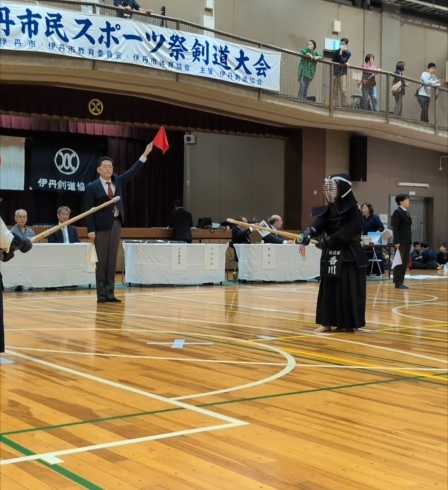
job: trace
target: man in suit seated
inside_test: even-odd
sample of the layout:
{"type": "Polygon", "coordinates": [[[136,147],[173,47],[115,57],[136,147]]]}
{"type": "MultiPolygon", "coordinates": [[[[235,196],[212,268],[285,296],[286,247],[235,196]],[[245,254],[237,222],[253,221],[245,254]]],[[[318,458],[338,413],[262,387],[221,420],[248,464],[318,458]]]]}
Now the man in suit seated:
{"type": "MultiPolygon", "coordinates": [[[[295,243],[290,240],[285,240],[277,235],[276,233],[270,233],[262,238],[264,243],[273,244],[282,244],[295,243]]],[[[280,231],[283,226],[283,222],[281,216],[277,215],[272,215],[270,219],[268,224],[270,228],[271,228],[275,231],[280,231]]]]}
{"type": "MultiPolygon", "coordinates": [[[[48,237],[48,243],[78,243],[80,242],[77,230],[75,226],[69,225],[64,227],[60,230],[53,234],[48,237]]],[[[59,225],[69,220],[71,211],[67,206],[62,206],[57,209],[57,214],[59,221],[59,225]]]]}
{"type": "Polygon", "coordinates": [[[171,241],[180,241],[188,243],[192,243],[192,239],[191,228],[193,227],[193,223],[192,214],[183,208],[183,204],[181,200],[176,200],[174,203],[174,209],[171,214],[169,225],[169,228],[172,228],[172,234],[171,241]]]}
{"type": "MultiPolygon", "coordinates": [[[[255,230],[251,227],[242,227],[235,225],[232,230],[232,244],[251,244],[250,234],[255,230]]],[[[242,222],[246,223],[248,222],[246,217],[240,217],[238,220],[242,222]]]]}
{"type": "MultiPolygon", "coordinates": [[[[234,258],[235,262],[238,262],[238,257],[235,249],[234,248],[234,244],[251,244],[250,234],[255,230],[251,227],[241,227],[235,224],[232,229],[232,238],[229,245],[234,251],[234,258]]],[[[247,217],[239,217],[239,221],[247,223],[247,217]]]]}

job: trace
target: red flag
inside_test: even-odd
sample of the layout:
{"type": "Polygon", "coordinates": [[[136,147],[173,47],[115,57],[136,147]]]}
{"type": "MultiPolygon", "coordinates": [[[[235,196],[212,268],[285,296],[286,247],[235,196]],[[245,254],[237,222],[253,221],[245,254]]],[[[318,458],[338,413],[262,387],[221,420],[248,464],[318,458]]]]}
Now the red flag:
{"type": "Polygon", "coordinates": [[[153,141],[153,145],[158,148],[162,150],[163,154],[169,149],[169,145],[165,129],[162,125],[155,137],[153,141]]]}

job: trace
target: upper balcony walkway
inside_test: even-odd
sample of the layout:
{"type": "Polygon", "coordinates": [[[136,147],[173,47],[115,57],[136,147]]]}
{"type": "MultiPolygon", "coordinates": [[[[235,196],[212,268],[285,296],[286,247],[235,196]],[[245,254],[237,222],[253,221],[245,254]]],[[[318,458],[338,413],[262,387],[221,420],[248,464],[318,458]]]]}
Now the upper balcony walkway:
{"type": "MultiPolygon", "coordinates": [[[[274,92],[196,76],[128,64],[6,49],[0,42],[0,81],[4,83],[22,83],[69,87],[118,93],[149,98],[193,108],[289,128],[314,127],[352,131],[380,138],[393,140],[446,153],[448,144],[448,91],[444,86],[430,89],[429,122],[421,122],[421,108],[415,92],[423,86],[420,81],[406,78],[405,96],[401,97],[390,92],[396,75],[386,72],[375,72],[375,85],[363,85],[363,81],[369,74],[364,68],[349,66],[346,79],[342,81],[333,76],[334,64],[325,60],[317,60],[315,74],[306,93],[299,94],[298,68],[302,59],[301,54],[231,35],[177,19],[132,12],[133,21],[208,36],[242,46],[249,46],[281,54],[280,91],[274,92]],[[342,99],[335,86],[344,85],[346,97],[342,99]],[[402,100],[401,114],[398,106],[402,100]]],[[[7,2],[13,5],[44,6],[62,11],[75,11],[117,18],[118,8],[95,3],[60,0],[61,1],[7,2]]],[[[4,33],[4,26],[0,25],[0,38],[4,33]]]]}

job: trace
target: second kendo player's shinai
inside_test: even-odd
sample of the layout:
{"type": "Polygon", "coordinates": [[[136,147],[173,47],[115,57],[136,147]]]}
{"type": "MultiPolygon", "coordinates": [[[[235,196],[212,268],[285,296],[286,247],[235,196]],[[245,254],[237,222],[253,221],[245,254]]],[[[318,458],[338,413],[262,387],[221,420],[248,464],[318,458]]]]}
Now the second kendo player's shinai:
{"type": "Polygon", "coordinates": [[[323,190],[327,205],[312,209],[312,215],[315,219],[311,226],[303,232],[310,237],[318,239],[318,247],[322,249],[321,264],[321,278],[317,304],[316,319],[316,324],[322,325],[315,332],[331,331],[331,327],[336,327],[336,331],[351,332],[365,325],[366,289],[366,272],[368,260],[361,244],[361,237],[362,215],[352,191],[352,187],[349,176],[345,174],[334,174],[324,180],[323,190]]]}

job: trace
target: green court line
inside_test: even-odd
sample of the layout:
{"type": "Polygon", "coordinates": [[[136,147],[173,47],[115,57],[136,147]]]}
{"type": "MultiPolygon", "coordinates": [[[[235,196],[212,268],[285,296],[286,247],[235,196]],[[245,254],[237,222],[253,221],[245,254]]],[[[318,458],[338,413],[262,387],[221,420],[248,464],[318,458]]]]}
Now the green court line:
{"type": "MultiPolygon", "coordinates": [[[[268,395],[261,395],[257,397],[245,398],[240,398],[218,402],[204,403],[195,405],[202,408],[216,406],[233,403],[237,403],[289,396],[309,394],[353,388],[383,384],[401,381],[424,381],[419,377],[401,377],[397,376],[392,379],[380,380],[362,383],[357,383],[330,387],[318,388],[307,390],[303,390],[291,392],[279,393],[268,395]]],[[[40,431],[45,430],[49,430],[72,427],[82,425],[139,417],[186,410],[181,407],[171,407],[173,408],[127,414],[87,420],[67,423],[56,425],[25,429],[1,433],[0,438],[7,436],[40,431]]]]}
{"type": "MultiPolygon", "coordinates": [[[[104,488],[100,487],[93,483],[89,481],[66,469],[59,465],[52,465],[41,460],[35,460],[39,463],[80,486],[88,490],[105,490],[104,488]]],[[[0,442],[2,442],[6,445],[18,452],[26,456],[36,455],[36,454],[23,446],[7,438],[0,434],[0,442]]]]}
{"type": "Polygon", "coordinates": [[[140,412],[122,415],[117,415],[108,417],[92,419],[84,421],[70,422],[57,425],[51,425],[39,427],[18,430],[0,433],[0,437],[33,432],[44,430],[50,430],[70,427],[87,424],[92,424],[116,420],[150,415],[154,415],[164,413],[178,411],[185,409],[181,407],[173,407],[171,408],[144,412],[140,412]]]}

